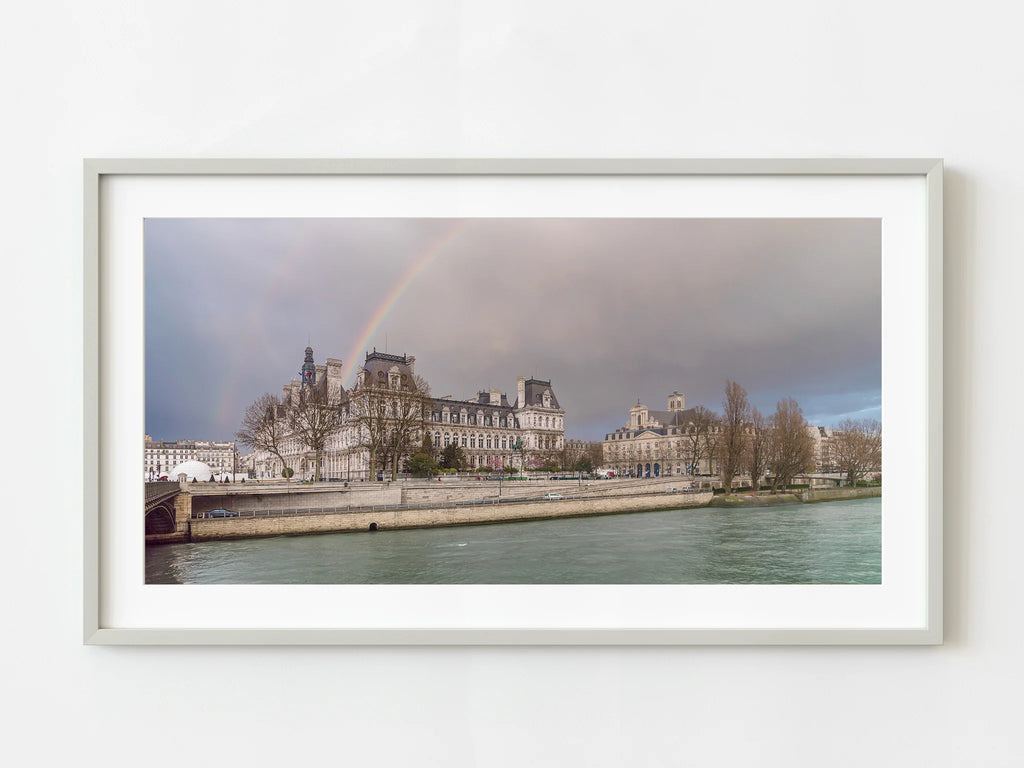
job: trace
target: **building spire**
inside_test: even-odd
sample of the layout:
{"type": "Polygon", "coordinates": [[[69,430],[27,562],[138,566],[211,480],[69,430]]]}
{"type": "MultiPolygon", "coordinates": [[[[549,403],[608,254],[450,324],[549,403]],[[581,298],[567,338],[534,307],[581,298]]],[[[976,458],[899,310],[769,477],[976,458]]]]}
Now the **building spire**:
{"type": "Polygon", "coordinates": [[[303,364],[301,370],[301,382],[302,386],[311,386],[315,384],[316,370],[313,354],[313,349],[308,345],[305,350],[305,355],[303,364]]]}

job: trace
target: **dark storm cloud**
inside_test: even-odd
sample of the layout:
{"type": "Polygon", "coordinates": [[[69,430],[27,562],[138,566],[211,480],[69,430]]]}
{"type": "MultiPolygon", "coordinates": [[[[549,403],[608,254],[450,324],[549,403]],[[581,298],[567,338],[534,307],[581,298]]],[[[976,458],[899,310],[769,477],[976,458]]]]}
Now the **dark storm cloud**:
{"type": "MultiPolygon", "coordinates": [[[[596,438],[622,424],[636,399],[660,410],[673,390],[685,393],[688,406],[703,404],[718,410],[727,378],[741,382],[757,407],[770,412],[781,397],[794,396],[814,423],[829,424],[847,415],[880,415],[880,226],[877,220],[719,220],[479,219],[461,226],[453,220],[150,220],[146,228],[147,431],[158,439],[231,437],[246,403],[296,377],[308,339],[321,363],[327,356],[346,358],[370,318],[393,289],[431,249],[446,246],[401,295],[366,345],[417,356],[417,371],[427,377],[435,394],[464,398],[491,386],[513,394],[518,374],[549,379],[567,413],[568,437],[596,438]]],[[[346,372],[358,367],[360,359],[344,360],[346,372]]]]}

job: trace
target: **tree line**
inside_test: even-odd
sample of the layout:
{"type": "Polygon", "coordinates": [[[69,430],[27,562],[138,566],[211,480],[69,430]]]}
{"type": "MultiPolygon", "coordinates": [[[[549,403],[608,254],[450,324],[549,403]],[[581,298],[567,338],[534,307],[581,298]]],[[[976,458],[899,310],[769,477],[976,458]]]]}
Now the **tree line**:
{"type": "MultiPolygon", "coordinates": [[[[774,413],[766,416],[750,403],[745,389],[736,382],[727,380],[722,404],[723,410],[721,417],[712,416],[714,440],[710,450],[716,454],[723,489],[730,489],[735,478],[745,471],[749,475],[752,488],[757,491],[764,477],[773,491],[787,487],[795,476],[816,469],[815,440],[799,405],[794,399],[786,397],[778,402],[774,413]]],[[[876,420],[845,419],[835,426],[826,441],[829,463],[846,474],[847,482],[853,485],[881,466],[881,424],[876,420]]]]}
{"type": "MultiPolygon", "coordinates": [[[[236,439],[242,444],[276,457],[286,478],[294,474],[288,457],[311,454],[315,480],[320,480],[322,459],[331,442],[348,425],[354,442],[346,448],[365,450],[369,458],[369,477],[384,473],[396,480],[403,457],[409,457],[408,470],[417,475],[431,474],[440,469],[465,469],[467,462],[463,449],[454,443],[440,450],[432,445],[427,428],[432,402],[428,383],[417,375],[400,386],[371,380],[347,392],[329,392],[325,382],[303,387],[286,398],[265,393],[246,408],[236,439]]],[[[748,474],[753,489],[758,489],[764,477],[773,491],[789,486],[795,476],[815,469],[815,441],[798,403],[790,397],[779,401],[773,414],[765,415],[750,403],[744,387],[727,380],[720,415],[701,405],[694,408],[683,439],[691,466],[713,460],[724,488],[729,489],[738,476],[748,474]]],[[[827,442],[829,464],[845,473],[848,483],[855,484],[881,465],[881,426],[877,420],[845,420],[836,425],[827,442]]],[[[513,451],[523,465],[551,470],[592,471],[603,463],[600,443],[567,442],[557,451],[528,451],[520,447],[513,451]]]]}

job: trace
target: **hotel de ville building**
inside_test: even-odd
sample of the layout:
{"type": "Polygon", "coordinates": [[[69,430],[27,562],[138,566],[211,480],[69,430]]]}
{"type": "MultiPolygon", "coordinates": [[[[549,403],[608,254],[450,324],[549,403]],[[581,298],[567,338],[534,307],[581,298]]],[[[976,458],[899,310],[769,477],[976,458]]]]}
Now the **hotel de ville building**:
{"type": "MultiPolygon", "coordinates": [[[[564,446],[565,414],[549,381],[519,376],[514,401],[498,388],[481,391],[465,399],[427,396],[420,406],[426,411],[417,422],[417,434],[409,438],[410,449],[400,459],[400,471],[411,454],[418,452],[426,434],[437,454],[453,443],[461,448],[470,469],[490,468],[500,470],[525,464],[527,469],[545,452],[559,450],[564,446]]],[[[300,402],[305,388],[318,388],[329,403],[338,407],[340,427],[330,438],[320,460],[320,478],[346,480],[371,480],[371,461],[363,424],[358,417],[360,400],[375,392],[411,392],[417,387],[414,356],[369,352],[356,372],[354,386],[346,391],[342,383],[343,361],[329,357],[324,364],[315,364],[312,347],[307,347],[299,378],[282,386],[282,415],[300,402]]],[[[298,477],[310,478],[314,475],[316,455],[295,438],[286,438],[282,455],[298,477]]],[[[282,463],[276,456],[257,449],[253,460],[256,478],[281,477],[282,463]]],[[[374,473],[381,477],[380,466],[375,465],[374,473]]]]}

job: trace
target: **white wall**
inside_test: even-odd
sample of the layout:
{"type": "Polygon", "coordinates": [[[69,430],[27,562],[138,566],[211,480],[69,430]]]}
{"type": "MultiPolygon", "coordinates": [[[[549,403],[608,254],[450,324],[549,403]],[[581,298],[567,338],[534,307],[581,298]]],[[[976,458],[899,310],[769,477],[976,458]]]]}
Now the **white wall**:
{"type": "Polygon", "coordinates": [[[0,59],[5,176],[1,233],[6,275],[2,315],[8,366],[2,385],[8,423],[2,466],[26,481],[8,499],[0,571],[5,589],[4,752],[19,764],[66,765],[92,756],[110,765],[799,766],[1020,765],[1024,752],[1019,731],[1022,615],[1019,595],[1024,525],[1019,493],[991,484],[1020,467],[1024,175],[1019,24],[1002,3],[786,0],[718,2],[249,2],[50,2],[6,7],[0,59]],[[80,442],[81,162],[82,156],[469,156],[632,157],[943,156],[947,161],[946,245],[946,577],[947,643],[937,648],[358,649],[344,648],[93,648],[80,645],[81,473],[72,459],[47,465],[53,443],[73,449],[80,442]],[[42,408],[20,406],[25,391],[41,395],[42,408]]]}

